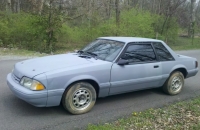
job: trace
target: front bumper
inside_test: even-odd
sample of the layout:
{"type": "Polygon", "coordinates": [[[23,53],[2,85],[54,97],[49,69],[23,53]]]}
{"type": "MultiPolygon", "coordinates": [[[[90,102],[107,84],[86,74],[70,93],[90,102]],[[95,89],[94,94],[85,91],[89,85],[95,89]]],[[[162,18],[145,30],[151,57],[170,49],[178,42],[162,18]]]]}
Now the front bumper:
{"type": "Polygon", "coordinates": [[[34,106],[41,107],[45,107],[47,104],[47,90],[39,91],[33,91],[26,88],[22,86],[13,79],[15,78],[13,78],[11,73],[7,75],[7,83],[10,89],[15,95],[16,96],[21,99],[34,106]]]}

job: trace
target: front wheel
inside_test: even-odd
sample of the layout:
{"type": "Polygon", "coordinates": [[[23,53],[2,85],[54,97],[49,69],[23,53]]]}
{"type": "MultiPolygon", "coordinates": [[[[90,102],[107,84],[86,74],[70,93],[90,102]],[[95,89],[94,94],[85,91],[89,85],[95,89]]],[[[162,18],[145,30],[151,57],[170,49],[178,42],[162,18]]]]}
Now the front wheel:
{"type": "Polygon", "coordinates": [[[166,93],[171,95],[175,95],[180,93],[184,85],[184,77],[182,73],[178,71],[177,71],[172,74],[171,75],[168,79],[163,86],[164,93],[165,91],[166,93]]]}
{"type": "Polygon", "coordinates": [[[65,92],[62,99],[62,103],[65,109],[69,111],[70,113],[75,114],[82,114],[87,112],[91,110],[94,105],[96,101],[96,92],[93,86],[90,84],[86,82],[80,82],[75,84],[74,84],[70,86],[70,88],[66,91],[65,92]]]}

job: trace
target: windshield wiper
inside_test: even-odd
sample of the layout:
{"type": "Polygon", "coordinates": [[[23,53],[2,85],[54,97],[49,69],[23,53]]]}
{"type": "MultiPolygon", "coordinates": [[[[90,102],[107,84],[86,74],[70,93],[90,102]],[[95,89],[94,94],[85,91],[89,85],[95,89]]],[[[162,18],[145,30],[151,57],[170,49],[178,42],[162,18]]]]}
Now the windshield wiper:
{"type": "Polygon", "coordinates": [[[86,51],[86,52],[81,50],[80,49],[77,53],[81,54],[79,55],[88,54],[92,56],[93,56],[96,60],[98,55],[92,52],[90,52],[86,51]]]}
{"type": "Polygon", "coordinates": [[[76,52],[82,54],[85,52],[81,50],[80,50],[76,52]]]}
{"type": "Polygon", "coordinates": [[[98,56],[98,55],[92,52],[85,52],[96,57],[98,56]]]}
{"type": "Polygon", "coordinates": [[[97,57],[98,55],[92,52],[90,52],[86,51],[85,53],[90,55],[96,59],[97,61],[98,58],[97,57]]]}
{"type": "Polygon", "coordinates": [[[92,52],[86,51],[87,52],[80,50],[76,52],[81,54],[86,53],[87,53],[94,56],[98,56],[98,55],[92,52]]]}

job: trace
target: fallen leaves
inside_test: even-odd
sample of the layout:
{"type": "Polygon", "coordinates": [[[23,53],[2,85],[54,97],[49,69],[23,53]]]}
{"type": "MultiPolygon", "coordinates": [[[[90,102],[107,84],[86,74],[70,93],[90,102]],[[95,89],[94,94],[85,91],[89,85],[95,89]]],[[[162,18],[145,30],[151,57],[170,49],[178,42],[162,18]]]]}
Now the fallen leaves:
{"type": "Polygon", "coordinates": [[[99,129],[98,128],[106,130],[186,130],[195,129],[199,130],[200,128],[200,97],[188,102],[182,102],[162,108],[154,109],[150,109],[143,112],[133,112],[131,116],[127,118],[123,118],[116,121],[107,125],[102,125],[100,128],[99,126],[95,127],[95,130],[99,129]]]}

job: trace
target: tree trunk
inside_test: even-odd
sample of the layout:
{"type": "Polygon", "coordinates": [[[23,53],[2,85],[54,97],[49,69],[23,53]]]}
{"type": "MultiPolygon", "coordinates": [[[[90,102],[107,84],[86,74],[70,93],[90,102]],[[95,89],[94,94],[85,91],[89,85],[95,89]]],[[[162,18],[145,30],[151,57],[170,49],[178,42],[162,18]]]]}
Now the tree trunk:
{"type": "Polygon", "coordinates": [[[152,13],[155,13],[156,8],[154,7],[156,7],[155,4],[155,0],[153,0],[152,5],[152,10],[151,8],[152,13]]]}
{"type": "Polygon", "coordinates": [[[21,9],[20,6],[20,0],[17,0],[17,11],[19,14],[21,9]]]}
{"type": "Polygon", "coordinates": [[[164,16],[166,17],[164,22],[162,26],[161,33],[161,35],[163,35],[165,28],[165,26],[170,16],[168,15],[169,16],[164,16]]]}
{"type": "MultiPolygon", "coordinates": [[[[120,25],[120,13],[119,4],[119,0],[115,0],[116,14],[116,24],[117,30],[119,29],[120,25]]],[[[118,30],[116,36],[117,35],[119,34],[118,30]]]]}
{"type": "Polygon", "coordinates": [[[37,3],[37,7],[38,5],[37,10],[38,14],[42,15],[41,14],[43,9],[44,0],[38,0],[37,3]]]}
{"type": "Polygon", "coordinates": [[[161,15],[161,6],[162,0],[159,0],[158,11],[157,15],[158,14],[161,15]]]}
{"type": "MultiPolygon", "coordinates": [[[[48,3],[49,5],[49,0],[27,0],[31,3],[32,7],[32,12],[35,13],[41,14],[41,13],[43,9],[44,2],[48,3]]],[[[51,1],[52,0],[50,0],[50,1],[51,1]]]]}
{"type": "Polygon", "coordinates": [[[11,0],[11,8],[13,13],[19,13],[20,11],[20,0],[11,0]]]}
{"type": "Polygon", "coordinates": [[[112,0],[110,0],[108,1],[108,5],[107,16],[109,20],[111,16],[112,4],[112,0]]]}
{"type": "MultiPolygon", "coordinates": [[[[162,26],[161,35],[163,35],[165,28],[166,24],[170,24],[167,22],[171,21],[168,19],[171,19],[172,15],[172,9],[171,11],[172,5],[172,0],[170,0],[168,4],[168,9],[166,10],[165,17],[166,17],[164,22],[162,26]]],[[[168,30],[166,27],[166,32],[168,30]]]]}
{"type": "Polygon", "coordinates": [[[194,38],[194,32],[195,18],[195,8],[196,0],[191,0],[191,4],[190,13],[190,23],[189,28],[188,35],[190,38],[194,38]]]}
{"type": "Polygon", "coordinates": [[[11,0],[7,0],[6,9],[8,12],[12,12],[11,9],[12,11],[11,6],[11,0]]]}
{"type": "Polygon", "coordinates": [[[52,53],[52,47],[51,49],[52,42],[51,44],[53,36],[54,31],[53,33],[52,22],[52,6],[53,0],[50,0],[49,3],[50,7],[49,8],[48,24],[48,28],[47,33],[48,37],[47,44],[48,50],[50,47],[51,51],[52,53]]]}
{"type": "Polygon", "coordinates": [[[33,13],[36,13],[37,8],[37,4],[36,0],[31,0],[33,13]]]}
{"type": "Polygon", "coordinates": [[[129,11],[130,9],[130,0],[127,0],[127,5],[129,11]]]}

